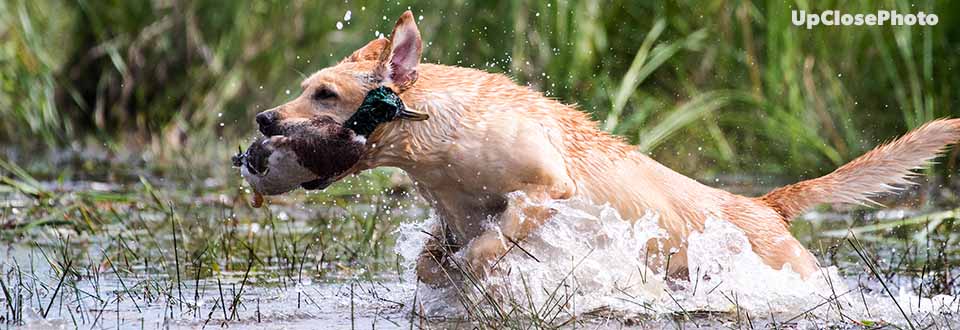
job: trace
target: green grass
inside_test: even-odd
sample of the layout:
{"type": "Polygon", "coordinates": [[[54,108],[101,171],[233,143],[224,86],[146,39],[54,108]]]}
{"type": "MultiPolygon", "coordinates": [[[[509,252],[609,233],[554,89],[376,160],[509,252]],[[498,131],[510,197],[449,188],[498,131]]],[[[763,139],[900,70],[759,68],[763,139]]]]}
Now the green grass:
{"type": "Polygon", "coordinates": [[[388,33],[396,16],[408,7],[424,19],[419,22],[425,41],[424,61],[501,71],[594,115],[603,129],[619,134],[682,172],[705,178],[734,170],[807,177],[826,172],[879,143],[931,119],[957,115],[958,57],[957,3],[946,1],[861,1],[680,1],[659,3],[574,1],[434,2],[417,1],[341,3],[253,1],[247,4],[198,1],[178,5],[141,1],[14,1],[0,3],[0,113],[6,118],[0,138],[18,149],[36,150],[45,145],[101,148],[113,153],[142,152],[157,163],[179,166],[197,162],[192,155],[209,153],[216,160],[252,134],[252,114],[288,100],[306,74],[333,63],[379,33],[388,33]],[[933,12],[942,16],[936,27],[822,27],[809,30],[792,26],[788,17],[793,8],[866,12],[881,8],[933,12]],[[348,9],[353,15],[340,31],[334,27],[348,9]]]}
{"type": "MultiPolygon", "coordinates": [[[[254,209],[247,204],[251,197],[234,178],[229,184],[215,185],[142,177],[137,181],[101,188],[52,186],[38,180],[17,165],[0,160],[0,181],[6,189],[0,193],[0,242],[6,251],[0,261],[0,308],[0,326],[15,326],[36,319],[57,319],[72,327],[104,324],[100,315],[82,315],[116,305],[138,310],[159,306],[203,322],[197,291],[225,281],[230,285],[216,303],[205,320],[226,323],[247,319],[254,298],[243,291],[271,287],[292,291],[304,283],[342,279],[371,282],[384,274],[399,274],[398,257],[392,253],[394,232],[401,222],[425,218],[425,206],[411,196],[410,187],[391,182],[393,173],[378,170],[365,178],[353,178],[322,194],[299,194],[280,200],[277,214],[268,208],[254,209]],[[39,307],[39,316],[30,316],[35,305],[39,307]],[[45,265],[34,264],[39,258],[45,265]],[[26,256],[16,251],[29,251],[26,256]]],[[[304,293],[302,304],[308,304],[311,295],[304,293]]],[[[120,310],[112,320],[121,321],[120,310]]]]}

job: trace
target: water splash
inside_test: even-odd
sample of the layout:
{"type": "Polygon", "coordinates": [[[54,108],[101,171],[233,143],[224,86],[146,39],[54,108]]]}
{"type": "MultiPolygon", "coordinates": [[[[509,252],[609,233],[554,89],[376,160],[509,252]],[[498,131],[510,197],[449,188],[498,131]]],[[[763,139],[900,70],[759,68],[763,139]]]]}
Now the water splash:
{"type": "MultiPolygon", "coordinates": [[[[500,276],[486,280],[486,291],[515,306],[531,306],[531,311],[555,310],[569,316],[607,311],[616,315],[645,316],[685,315],[692,312],[744,313],[776,322],[790,321],[813,327],[826,323],[853,324],[860,322],[875,322],[907,325],[900,308],[916,323],[958,310],[960,303],[952,296],[919,297],[909,290],[901,289],[896,297],[900,307],[886,294],[862,289],[854,280],[841,277],[835,267],[821,267],[821,272],[805,280],[787,266],[780,270],[770,268],[753,252],[745,234],[734,225],[722,219],[707,218],[704,232],[694,232],[688,239],[688,265],[691,273],[690,280],[667,280],[662,273],[647,267],[647,241],[665,235],[657,224],[658,216],[649,212],[639,219],[624,219],[611,206],[594,204],[581,200],[551,201],[548,205],[558,211],[554,218],[523,243],[524,253],[515,248],[499,262],[500,276]]],[[[464,293],[471,294],[475,301],[484,299],[478,293],[460,289],[421,289],[418,298],[430,316],[465,314],[462,301],[464,293]]],[[[423,223],[405,225],[398,230],[397,252],[412,267],[428,235],[423,232],[437,221],[435,216],[423,223]]],[[[407,275],[411,280],[415,278],[410,269],[407,275]]]]}

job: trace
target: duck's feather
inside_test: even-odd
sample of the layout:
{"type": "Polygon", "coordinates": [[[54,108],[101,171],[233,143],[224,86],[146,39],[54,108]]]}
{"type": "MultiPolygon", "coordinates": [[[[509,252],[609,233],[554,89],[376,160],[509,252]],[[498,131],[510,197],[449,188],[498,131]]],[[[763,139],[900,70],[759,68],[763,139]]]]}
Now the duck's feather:
{"type": "Polygon", "coordinates": [[[263,138],[254,142],[245,154],[241,155],[241,174],[248,182],[255,192],[267,195],[281,194],[298,188],[301,183],[312,181],[319,178],[316,174],[301,165],[295,152],[291,149],[276,145],[274,140],[263,138]]]}

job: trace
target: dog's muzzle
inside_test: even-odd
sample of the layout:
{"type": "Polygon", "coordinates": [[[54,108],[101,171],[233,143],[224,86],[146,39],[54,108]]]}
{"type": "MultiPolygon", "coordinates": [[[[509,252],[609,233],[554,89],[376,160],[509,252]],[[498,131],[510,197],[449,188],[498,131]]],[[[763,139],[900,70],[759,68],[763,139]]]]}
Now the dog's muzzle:
{"type": "Polygon", "coordinates": [[[279,120],[279,114],[275,111],[269,110],[257,114],[255,118],[258,125],[258,128],[261,133],[266,136],[272,136],[281,135],[280,129],[278,124],[279,120]]]}

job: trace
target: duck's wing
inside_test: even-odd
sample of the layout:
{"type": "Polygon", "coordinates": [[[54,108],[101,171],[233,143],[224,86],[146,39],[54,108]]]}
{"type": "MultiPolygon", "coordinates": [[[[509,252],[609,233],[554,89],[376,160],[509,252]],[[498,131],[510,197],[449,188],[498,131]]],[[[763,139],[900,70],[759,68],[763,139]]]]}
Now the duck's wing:
{"type": "MultiPolygon", "coordinates": [[[[333,177],[352,167],[359,159],[365,148],[365,140],[357,139],[357,135],[352,131],[337,123],[331,119],[319,118],[290,129],[286,133],[288,140],[282,145],[290,149],[296,154],[300,164],[311,171],[322,179],[333,177]]],[[[318,187],[323,185],[316,183],[318,187]]]]}

